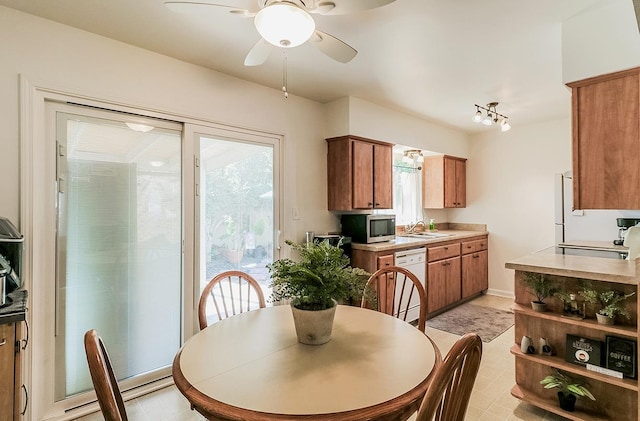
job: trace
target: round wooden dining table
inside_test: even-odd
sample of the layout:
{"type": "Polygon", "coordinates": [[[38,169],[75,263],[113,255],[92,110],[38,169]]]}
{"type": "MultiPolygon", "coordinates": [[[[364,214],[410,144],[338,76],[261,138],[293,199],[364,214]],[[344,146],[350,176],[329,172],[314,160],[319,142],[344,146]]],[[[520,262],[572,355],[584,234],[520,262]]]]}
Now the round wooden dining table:
{"type": "Polygon", "coordinates": [[[178,352],[173,363],[173,375],[176,386],[198,412],[213,420],[404,420],[417,410],[430,380],[430,376],[441,355],[436,346],[424,333],[408,323],[380,312],[348,306],[338,305],[331,340],[326,344],[314,346],[298,343],[290,306],[269,307],[240,314],[211,325],[190,338],[178,352]]]}

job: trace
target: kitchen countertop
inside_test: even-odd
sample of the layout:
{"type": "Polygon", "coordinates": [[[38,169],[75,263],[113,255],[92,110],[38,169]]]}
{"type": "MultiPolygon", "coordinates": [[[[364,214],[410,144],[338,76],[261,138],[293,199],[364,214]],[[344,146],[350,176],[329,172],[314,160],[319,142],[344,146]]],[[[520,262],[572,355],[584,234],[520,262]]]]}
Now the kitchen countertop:
{"type": "Polygon", "coordinates": [[[458,230],[439,230],[436,232],[443,234],[450,234],[446,237],[428,238],[421,238],[398,236],[397,235],[395,240],[383,242],[366,244],[362,243],[352,243],[352,249],[376,252],[417,247],[425,245],[428,246],[444,242],[457,241],[468,238],[480,236],[489,234],[486,230],[480,231],[458,230]]]}
{"type": "Polygon", "coordinates": [[[506,262],[504,268],[553,275],[563,276],[637,285],[640,279],[640,259],[630,260],[558,254],[551,252],[550,248],[506,262]]]}
{"type": "Polygon", "coordinates": [[[19,289],[7,294],[7,304],[0,308],[0,324],[5,324],[17,322],[25,320],[27,305],[28,292],[24,289],[19,289]]]}

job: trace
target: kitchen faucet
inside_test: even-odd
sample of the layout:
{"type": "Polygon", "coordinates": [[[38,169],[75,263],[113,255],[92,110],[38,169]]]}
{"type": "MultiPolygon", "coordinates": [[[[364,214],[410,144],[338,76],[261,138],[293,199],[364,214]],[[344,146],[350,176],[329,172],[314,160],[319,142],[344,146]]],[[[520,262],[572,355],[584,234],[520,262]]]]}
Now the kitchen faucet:
{"type": "Polygon", "coordinates": [[[405,226],[405,232],[409,233],[413,233],[415,229],[418,225],[423,225],[421,226],[426,227],[425,222],[421,220],[419,221],[418,221],[414,224],[409,224],[405,226]]]}

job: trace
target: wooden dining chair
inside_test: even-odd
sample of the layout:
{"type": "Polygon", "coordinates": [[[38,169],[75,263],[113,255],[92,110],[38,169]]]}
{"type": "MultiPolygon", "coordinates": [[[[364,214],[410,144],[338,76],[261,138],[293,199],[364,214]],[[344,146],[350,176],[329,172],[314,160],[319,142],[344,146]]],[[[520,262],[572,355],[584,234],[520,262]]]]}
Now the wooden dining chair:
{"type": "Polygon", "coordinates": [[[427,299],[425,290],[419,279],[411,272],[403,268],[396,266],[387,266],[373,273],[367,282],[361,304],[362,308],[373,308],[385,313],[406,321],[409,313],[409,309],[415,305],[419,305],[418,330],[425,332],[427,309],[427,299]],[[372,300],[371,294],[375,295],[372,300]]]}
{"type": "Polygon", "coordinates": [[[442,364],[437,367],[426,392],[416,417],[416,421],[464,421],[474,383],[479,369],[482,353],[482,341],[476,333],[468,333],[459,338],[447,354],[442,364]]]}
{"type": "Polygon", "coordinates": [[[128,420],[120,390],[105,346],[102,340],[96,331],[92,329],[86,332],[84,336],[84,341],[86,356],[91,377],[97,397],[100,408],[104,417],[105,421],[126,421],[128,420]]]}
{"type": "Polygon", "coordinates": [[[246,273],[239,271],[225,271],[212,278],[202,292],[199,302],[198,310],[199,326],[201,330],[208,326],[207,305],[212,303],[215,308],[218,320],[222,320],[231,316],[258,308],[265,308],[266,304],[263,291],[261,287],[255,279],[246,273]]]}

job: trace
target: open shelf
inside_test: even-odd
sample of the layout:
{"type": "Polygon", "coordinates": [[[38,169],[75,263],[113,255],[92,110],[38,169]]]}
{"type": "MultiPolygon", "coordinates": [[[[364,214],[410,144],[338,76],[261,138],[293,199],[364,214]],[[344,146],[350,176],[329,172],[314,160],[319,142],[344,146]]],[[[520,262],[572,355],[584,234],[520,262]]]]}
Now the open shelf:
{"type": "Polygon", "coordinates": [[[606,354],[606,337],[613,336],[638,341],[640,302],[636,296],[626,304],[630,320],[620,320],[621,324],[609,325],[601,324],[594,318],[583,319],[570,317],[564,313],[562,303],[554,299],[549,303],[547,312],[535,312],[530,305],[531,291],[525,280],[528,272],[547,274],[561,288],[567,291],[578,290],[583,279],[591,281],[597,290],[615,289],[630,293],[638,293],[638,281],[640,277],[640,259],[634,266],[633,282],[617,282],[618,278],[610,276],[605,280],[599,277],[605,258],[580,261],[581,270],[589,270],[588,276],[577,275],[562,261],[540,257],[541,261],[520,270],[516,268],[514,276],[514,291],[515,301],[512,305],[515,325],[515,340],[510,352],[515,357],[516,385],[511,392],[513,396],[550,412],[572,420],[611,420],[638,421],[640,387],[637,379],[621,378],[590,370],[583,366],[565,360],[567,334],[602,342],[599,355],[606,354]],[[576,412],[563,411],[559,406],[556,394],[542,388],[539,381],[552,372],[553,368],[579,378],[586,383],[596,400],[578,400],[576,412]],[[519,343],[524,335],[536,340],[544,338],[555,347],[557,355],[527,354],[522,352],[519,343]],[[553,273],[545,272],[551,266],[553,273]],[[562,267],[556,268],[557,263],[562,267]]]}
{"type": "Polygon", "coordinates": [[[596,415],[577,410],[573,412],[569,412],[561,409],[557,400],[553,399],[547,399],[530,393],[522,389],[518,385],[514,385],[511,391],[511,395],[523,401],[568,419],[576,421],[598,421],[611,420],[611,418],[596,415]]]}
{"type": "Polygon", "coordinates": [[[522,313],[528,316],[540,319],[552,321],[556,323],[562,323],[568,325],[584,327],[589,329],[602,331],[607,334],[619,335],[631,338],[637,338],[638,336],[637,326],[633,325],[606,325],[598,323],[595,319],[579,319],[568,317],[563,317],[562,314],[554,312],[539,312],[533,311],[530,307],[515,303],[511,306],[515,313],[522,313]]]}
{"type": "Polygon", "coordinates": [[[527,354],[523,353],[518,345],[514,344],[511,348],[511,353],[517,357],[521,358],[551,367],[557,368],[561,370],[582,376],[586,378],[602,381],[612,385],[627,389],[633,391],[638,392],[638,381],[633,379],[621,379],[596,372],[588,370],[582,366],[570,363],[566,361],[561,357],[557,356],[548,356],[536,354],[527,354]]]}

